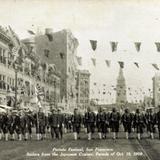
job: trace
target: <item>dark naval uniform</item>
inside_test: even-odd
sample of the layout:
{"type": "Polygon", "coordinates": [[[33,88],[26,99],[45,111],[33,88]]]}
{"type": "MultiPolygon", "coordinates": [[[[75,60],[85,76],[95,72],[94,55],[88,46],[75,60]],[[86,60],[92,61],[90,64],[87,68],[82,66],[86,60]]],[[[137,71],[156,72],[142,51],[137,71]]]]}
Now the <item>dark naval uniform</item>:
{"type": "Polygon", "coordinates": [[[63,114],[59,113],[61,114],[57,114],[58,122],[58,130],[61,140],[63,137],[63,128],[64,118],[63,114]]]}
{"type": "Polygon", "coordinates": [[[150,113],[146,113],[145,116],[145,120],[147,128],[147,131],[153,133],[155,132],[155,128],[154,127],[156,120],[156,115],[152,113],[148,112],[150,113]]]}
{"type": "Polygon", "coordinates": [[[109,114],[105,112],[103,112],[102,115],[102,138],[106,138],[106,133],[108,132],[109,124],[109,114]]]}
{"type": "Polygon", "coordinates": [[[144,115],[140,113],[136,113],[134,117],[134,124],[137,131],[137,133],[141,133],[142,135],[143,131],[143,130],[145,126],[145,116],[144,115]]]}
{"type": "Polygon", "coordinates": [[[95,129],[96,116],[94,112],[86,112],[85,115],[85,122],[87,129],[87,133],[94,133],[95,129]]]}
{"type": "Polygon", "coordinates": [[[132,129],[132,127],[133,117],[131,113],[124,113],[122,116],[121,120],[124,128],[125,133],[126,132],[131,133],[132,129]]]}
{"type": "Polygon", "coordinates": [[[113,132],[119,132],[119,126],[120,116],[119,112],[113,112],[110,114],[110,118],[108,119],[110,119],[110,123],[112,131],[113,132]]]}
{"type": "Polygon", "coordinates": [[[82,119],[80,114],[73,114],[71,118],[71,120],[73,128],[73,132],[76,132],[78,135],[80,132],[81,127],[82,119]]]}
{"type": "Polygon", "coordinates": [[[104,116],[102,112],[98,112],[100,113],[97,113],[96,118],[96,124],[98,131],[98,132],[102,132],[103,122],[102,118],[104,118],[104,116]]]}
{"type": "Polygon", "coordinates": [[[39,134],[44,134],[45,132],[44,133],[45,123],[45,114],[42,112],[38,112],[38,113],[34,115],[34,119],[36,127],[36,133],[39,134]]]}
{"type": "Polygon", "coordinates": [[[49,119],[48,119],[51,130],[51,135],[52,139],[55,138],[59,138],[58,131],[58,118],[57,114],[53,113],[49,116],[49,119]]]}

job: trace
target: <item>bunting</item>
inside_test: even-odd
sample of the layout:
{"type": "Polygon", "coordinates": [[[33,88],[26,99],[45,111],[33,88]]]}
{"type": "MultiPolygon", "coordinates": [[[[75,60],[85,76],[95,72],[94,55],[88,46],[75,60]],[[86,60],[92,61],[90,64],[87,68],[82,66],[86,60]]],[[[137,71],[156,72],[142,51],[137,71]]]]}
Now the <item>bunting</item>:
{"type": "Polygon", "coordinates": [[[133,63],[135,64],[137,68],[139,68],[139,64],[136,62],[133,63]]]}
{"type": "Polygon", "coordinates": [[[90,40],[91,48],[92,46],[93,51],[95,51],[97,47],[97,41],[95,40],[90,40]]]}
{"type": "Polygon", "coordinates": [[[155,42],[156,47],[158,52],[160,52],[160,42],[155,42]]]}
{"type": "Polygon", "coordinates": [[[157,70],[159,70],[159,68],[157,64],[152,64],[153,67],[157,70]]]}
{"type": "Polygon", "coordinates": [[[140,51],[141,43],[142,42],[136,42],[134,43],[135,45],[136,51],[139,52],[140,51]]]}
{"type": "Polygon", "coordinates": [[[96,59],[95,58],[91,58],[93,65],[96,66],[96,59]]]}
{"type": "Polygon", "coordinates": [[[109,60],[105,60],[107,66],[110,67],[111,61],[109,60]]]}
{"type": "Polygon", "coordinates": [[[124,67],[124,62],[120,61],[118,62],[120,67],[123,69],[124,67]]]}
{"type": "Polygon", "coordinates": [[[28,30],[28,33],[32,34],[30,35],[35,35],[35,34],[32,30],[28,30]]]}
{"type": "Polygon", "coordinates": [[[115,42],[111,41],[110,44],[111,44],[111,48],[112,52],[118,51],[117,50],[118,42],[115,42]]]}

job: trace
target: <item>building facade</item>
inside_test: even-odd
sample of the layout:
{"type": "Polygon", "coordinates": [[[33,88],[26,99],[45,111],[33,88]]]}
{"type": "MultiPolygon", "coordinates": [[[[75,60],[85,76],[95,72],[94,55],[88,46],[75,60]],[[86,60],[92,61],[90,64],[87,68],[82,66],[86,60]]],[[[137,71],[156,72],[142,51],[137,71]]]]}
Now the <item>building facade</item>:
{"type": "Polygon", "coordinates": [[[55,64],[55,68],[56,68],[60,71],[61,75],[60,87],[60,91],[61,103],[62,101],[66,103],[66,107],[67,111],[68,109],[72,111],[76,104],[76,70],[77,72],[76,63],[76,52],[78,45],[78,41],[69,30],[64,30],[57,32],[53,32],[52,29],[46,29],[45,33],[44,35],[40,35],[35,37],[36,45],[36,49],[39,56],[42,60],[46,60],[51,64],[55,64]]]}
{"type": "Polygon", "coordinates": [[[119,74],[117,79],[116,92],[116,104],[118,105],[122,105],[126,103],[127,101],[126,86],[126,84],[125,79],[123,74],[123,70],[120,66],[119,74]]]}
{"type": "Polygon", "coordinates": [[[86,111],[87,108],[90,104],[90,75],[89,71],[85,70],[78,70],[76,74],[77,76],[76,78],[77,82],[76,86],[77,92],[76,96],[77,98],[77,105],[81,112],[82,110],[82,112],[86,111]]]}
{"type": "Polygon", "coordinates": [[[1,99],[0,104],[6,104],[12,106],[14,106],[16,100],[17,102],[15,107],[30,107],[35,103],[34,98],[35,100],[35,86],[39,85],[44,94],[44,98],[42,101],[42,105],[45,104],[45,107],[49,107],[49,103],[56,103],[60,98],[60,74],[50,67],[48,63],[40,61],[40,59],[36,56],[35,43],[34,39],[26,41],[20,41],[17,36],[11,28],[6,30],[0,29],[0,43],[0,95],[1,99]],[[56,85],[57,90],[55,90],[54,83],[55,78],[57,82],[56,85]],[[56,95],[58,97],[55,97],[55,93],[56,95]]]}
{"type": "Polygon", "coordinates": [[[159,104],[160,106],[160,74],[156,73],[158,74],[155,74],[155,75],[152,80],[153,80],[153,103],[156,108],[159,104]]]}

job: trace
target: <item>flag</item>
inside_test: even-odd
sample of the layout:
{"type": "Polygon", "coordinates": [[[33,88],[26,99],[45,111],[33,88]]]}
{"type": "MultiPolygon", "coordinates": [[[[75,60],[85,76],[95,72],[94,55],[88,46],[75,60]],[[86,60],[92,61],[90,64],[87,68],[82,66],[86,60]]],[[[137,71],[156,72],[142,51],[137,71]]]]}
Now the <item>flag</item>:
{"type": "Polygon", "coordinates": [[[124,68],[124,62],[120,61],[118,62],[121,68],[124,68]]]}
{"type": "Polygon", "coordinates": [[[118,42],[112,42],[111,40],[110,45],[111,43],[111,48],[112,52],[118,51],[117,50],[118,42]]]}
{"type": "Polygon", "coordinates": [[[93,65],[96,66],[96,59],[95,58],[91,58],[93,65]]]}
{"type": "Polygon", "coordinates": [[[81,66],[82,64],[82,57],[76,57],[77,59],[78,64],[81,66]]]}
{"type": "Polygon", "coordinates": [[[152,64],[153,67],[157,70],[159,70],[159,68],[157,64],[152,64]]]}
{"type": "Polygon", "coordinates": [[[35,35],[35,34],[32,30],[28,30],[28,33],[32,34],[30,35],[35,35]]]}
{"type": "Polygon", "coordinates": [[[160,42],[155,42],[156,47],[158,52],[160,52],[160,42]]]}
{"type": "Polygon", "coordinates": [[[137,68],[139,68],[139,64],[136,62],[133,63],[135,64],[137,68]]]}
{"type": "Polygon", "coordinates": [[[90,40],[91,48],[92,46],[93,51],[95,51],[97,47],[97,41],[95,40],[90,40]]]}
{"type": "Polygon", "coordinates": [[[109,60],[105,60],[107,66],[110,67],[110,65],[111,61],[109,60]]]}
{"type": "Polygon", "coordinates": [[[142,42],[135,42],[134,45],[135,43],[135,47],[138,53],[140,51],[141,43],[142,42]]]}

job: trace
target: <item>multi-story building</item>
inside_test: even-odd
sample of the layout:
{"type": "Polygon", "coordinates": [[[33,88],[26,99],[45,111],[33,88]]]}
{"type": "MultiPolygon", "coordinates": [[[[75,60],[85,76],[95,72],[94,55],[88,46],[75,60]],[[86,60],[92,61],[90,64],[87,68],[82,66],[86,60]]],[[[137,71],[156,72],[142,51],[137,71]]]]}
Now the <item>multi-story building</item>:
{"type": "Polygon", "coordinates": [[[17,105],[21,106],[30,105],[30,103],[35,96],[35,88],[38,84],[45,95],[43,101],[46,107],[51,103],[56,103],[60,98],[60,74],[51,66],[46,62],[43,62],[36,56],[35,43],[34,39],[29,39],[22,42],[13,31],[10,27],[7,31],[1,28],[0,29],[0,91],[1,103],[9,105],[13,105],[17,99],[17,105]],[[56,91],[54,85],[56,79],[56,91]],[[54,96],[56,92],[56,97],[54,96]]]}
{"type": "Polygon", "coordinates": [[[64,30],[57,32],[53,32],[52,29],[46,29],[45,33],[44,35],[40,35],[35,37],[36,45],[36,52],[42,60],[46,60],[51,64],[55,64],[55,67],[61,72],[60,93],[61,101],[65,102],[66,104],[66,109],[72,111],[76,104],[76,87],[75,89],[76,83],[76,61],[75,63],[76,57],[76,50],[78,45],[78,41],[69,30],[64,30]]]}
{"type": "Polygon", "coordinates": [[[160,74],[158,73],[156,73],[152,80],[153,80],[153,103],[156,108],[159,104],[160,106],[160,74]]]}
{"type": "Polygon", "coordinates": [[[123,70],[120,66],[119,75],[117,79],[116,92],[116,104],[121,105],[125,104],[127,102],[126,87],[125,79],[123,74],[123,70]]]}
{"type": "Polygon", "coordinates": [[[77,74],[77,82],[76,86],[77,92],[76,97],[77,95],[77,105],[81,112],[82,111],[83,113],[83,110],[84,112],[89,105],[90,103],[90,75],[89,71],[85,70],[78,70],[76,74],[77,74]]]}

